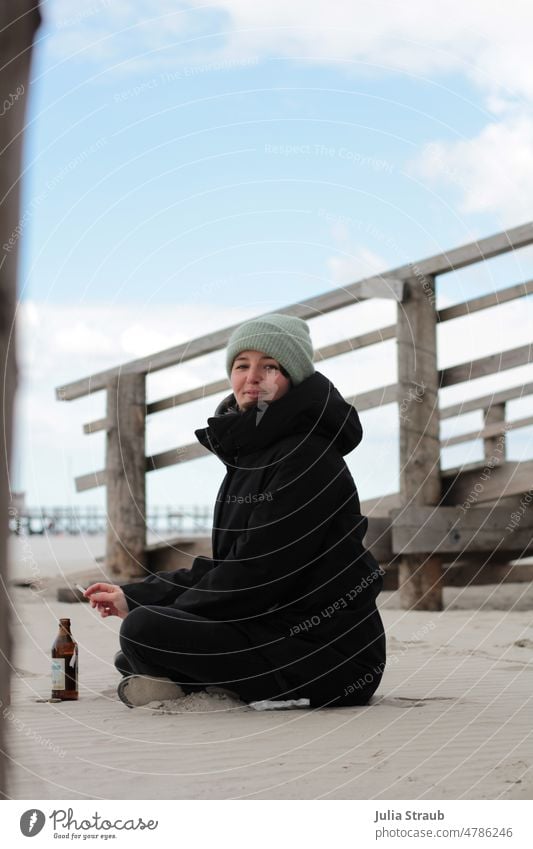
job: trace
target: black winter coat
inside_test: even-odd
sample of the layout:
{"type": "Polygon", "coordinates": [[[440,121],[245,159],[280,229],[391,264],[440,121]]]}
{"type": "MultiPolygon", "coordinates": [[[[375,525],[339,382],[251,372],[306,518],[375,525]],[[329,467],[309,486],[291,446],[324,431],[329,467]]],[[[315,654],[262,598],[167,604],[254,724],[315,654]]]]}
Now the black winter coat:
{"type": "MultiPolygon", "coordinates": [[[[240,413],[232,393],[219,404],[207,427],[195,432],[199,441],[220,458],[227,470],[216,500],[212,538],[213,558],[196,557],[191,568],[155,574],[140,583],[123,586],[130,609],[140,604],[169,605],[210,619],[232,622],[277,664],[297,661],[302,644],[328,648],[330,665],[333,657],[352,664],[342,672],[346,687],[365,676],[375,690],[385,663],[385,636],[375,600],[382,587],[382,569],[363,544],[368,522],[361,514],[357,488],[343,458],[360,443],[363,433],[358,414],[324,375],[316,372],[261,412],[257,406],[240,413]]],[[[301,678],[310,676],[307,668],[301,678]]]]}

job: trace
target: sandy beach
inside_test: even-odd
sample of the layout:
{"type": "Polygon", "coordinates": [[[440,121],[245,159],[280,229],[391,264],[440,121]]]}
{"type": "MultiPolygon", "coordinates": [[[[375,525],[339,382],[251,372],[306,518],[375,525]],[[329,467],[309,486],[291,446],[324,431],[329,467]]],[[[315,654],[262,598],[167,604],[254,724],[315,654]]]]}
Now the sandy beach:
{"type": "Polygon", "coordinates": [[[48,578],[40,590],[11,586],[16,671],[12,684],[12,705],[3,707],[10,729],[10,798],[19,799],[507,799],[532,798],[531,710],[533,671],[533,590],[530,584],[445,589],[446,610],[441,613],[407,612],[397,609],[395,593],[382,593],[381,606],[388,637],[388,664],[382,683],[370,705],[358,708],[270,710],[261,712],[219,693],[192,695],[182,701],[129,710],[115,696],[119,677],[111,662],[118,645],[119,619],[101,620],[87,604],[67,604],[56,601],[57,587],[68,585],[64,578],[48,578]],[[35,701],[50,696],[49,651],[61,616],[69,616],[80,648],[80,701],[51,703],[35,701]]]}

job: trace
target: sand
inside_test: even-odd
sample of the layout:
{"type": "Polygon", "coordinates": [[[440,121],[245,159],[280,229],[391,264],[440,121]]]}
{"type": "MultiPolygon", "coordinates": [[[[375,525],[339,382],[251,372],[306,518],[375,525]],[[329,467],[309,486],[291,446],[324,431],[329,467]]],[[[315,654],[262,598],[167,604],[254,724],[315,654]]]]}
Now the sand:
{"type": "Polygon", "coordinates": [[[2,706],[10,729],[10,798],[19,799],[473,799],[531,799],[533,661],[532,588],[527,584],[445,591],[450,608],[440,613],[395,610],[395,594],[382,594],[382,612],[388,636],[388,664],[381,686],[368,707],[326,709],[256,710],[225,694],[201,692],[175,701],[129,710],[115,695],[119,677],[112,664],[120,623],[117,619],[101,620],[88,605],[56,602],[53,581],[40,593],[18,587],[12,590],[16,669],[11,706],[2,706]],[[49,650],[60,616],[70,616],[80,648],[80,701],[71,703],[36,702],[50,695],[49,650]]]}

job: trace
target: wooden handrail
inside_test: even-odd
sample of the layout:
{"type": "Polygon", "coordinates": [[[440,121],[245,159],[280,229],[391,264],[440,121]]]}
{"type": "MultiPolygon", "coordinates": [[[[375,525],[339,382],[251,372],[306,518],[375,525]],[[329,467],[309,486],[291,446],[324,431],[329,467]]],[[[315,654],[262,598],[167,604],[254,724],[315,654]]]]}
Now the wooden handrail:
{"type": "MultiPolygon", "coordinates": [[[[148,374],[224,348],[231,334],[243,322],[239,323],[170,348],[84,378],[56,389],[57,400],[73,400],[106,388],[107,384],[112,380],[127,374],[148,374]]],[[[389,275],[375,275],[350,285],[277,310],[278,313],[295,316],[308,320],[352,304],[356,301],[378,298],[392,299],[399,302],[403,299],[404,285],[402,280],[394,278],[389,275]]]]}
{"type": "MultiPolygon", "coordinates": [[[[351,304],[355,301],[379,297],[402,301],[404,281],[443,274],[533,243],[533,221],[520,226],[427,258],[365,279],[278,310],[282,313],[310,319],[351,304]]],[[[143,357],[57,388],[56,393],[58,400],[72,400],[104,389],[109,381],[124,374],[137,373],[147,374],[223,348],[237,324],[148,356],[143,357]]]]}
{"type": "Polygon", "coordinates": [[[513,368],[533,362],[533,345],[529,344],[512,349],[502,351],[474,360],[459,364],[440,370],[440,386],[445,387],[472,380],[484,376],[513,368]]]}
{"type": "Polygon", "coordinates": [[[437,311],[437,321],[441,322],[469,315],[475,312],[505,303],[518,298],[526,296],[533,293],[533,279],[528,281],[495,291],[489,294],[455,304],[437,311]]]}
{"type": "MultiPolygon", "coordinates": [[[[459,303],[437,312],[437,321],[441,322],[469,315],[477,311],[495,306],[533,293],[533,279],[523,283],[512,286],[487,295],[459,303]]],[[[382,328],[328,345],[316,350],[315,355],[315,363],[394,338],[396,334],[396,323],[382,328]]],[[[149,415],[187,403],[217,394],[228,389],[228,380],[225,378],[148,403],[145,414],[149,415]]],[[[106,418],[87,423],[83,427],[84,433],[88,434],[107,429],[108,425],[106,418]]],[[[454,375],[450,369],[447,375],[448,380],[454,375]]]]}

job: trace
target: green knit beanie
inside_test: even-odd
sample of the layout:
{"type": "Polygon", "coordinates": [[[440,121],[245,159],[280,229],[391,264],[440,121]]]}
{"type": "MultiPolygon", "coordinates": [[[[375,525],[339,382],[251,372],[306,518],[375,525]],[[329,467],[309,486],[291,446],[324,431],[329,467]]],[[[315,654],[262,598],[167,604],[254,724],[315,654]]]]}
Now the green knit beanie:
{"type": "Polygon", "coordinates": [[[288,373],[294,386],[314,373],[313,348],[307,323],[299,318],[281,314],[270,314],[244,323],[234,331],[229,339],[226,354],[226,365],[228,376],[230,376],[235,357],[244,350],[252,350],[259,351],[277,360],[288,373]]]}

